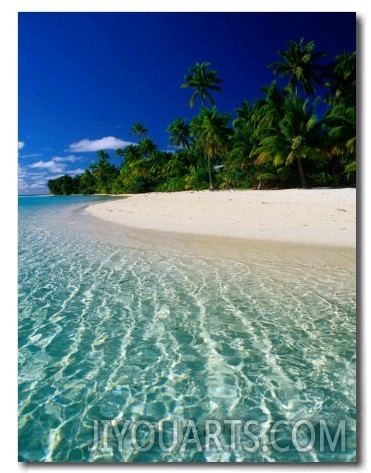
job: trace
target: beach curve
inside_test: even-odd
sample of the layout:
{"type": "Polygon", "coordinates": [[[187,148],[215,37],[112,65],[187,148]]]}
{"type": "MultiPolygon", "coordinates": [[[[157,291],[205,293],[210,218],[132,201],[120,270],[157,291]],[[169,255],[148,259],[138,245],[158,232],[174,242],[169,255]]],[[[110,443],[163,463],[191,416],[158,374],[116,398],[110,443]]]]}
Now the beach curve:
{"type": "Polygon", "coordinates": [[[188,234],[236,238],[250,240],[256,240],[352,248],[356,248],[356,189],[352,188],[332,189],[322,188],[314,189],[254,190],[192,191],[165,193],[129,194],[128,198],[90,205],[85,211],[95,217],[105,221],[134,228],[188,234]]]}

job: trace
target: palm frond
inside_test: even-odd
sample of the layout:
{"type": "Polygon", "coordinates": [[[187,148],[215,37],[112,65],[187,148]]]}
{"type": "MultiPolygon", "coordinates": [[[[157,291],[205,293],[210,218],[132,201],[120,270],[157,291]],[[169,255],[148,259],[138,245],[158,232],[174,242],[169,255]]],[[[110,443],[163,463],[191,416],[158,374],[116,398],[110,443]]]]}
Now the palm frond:
{"type": "Polygon", "coordinates": [[[347,165],[344,170],[346,173],[355,172],[356,172],[356,161],[353,161],[347,165]]]}

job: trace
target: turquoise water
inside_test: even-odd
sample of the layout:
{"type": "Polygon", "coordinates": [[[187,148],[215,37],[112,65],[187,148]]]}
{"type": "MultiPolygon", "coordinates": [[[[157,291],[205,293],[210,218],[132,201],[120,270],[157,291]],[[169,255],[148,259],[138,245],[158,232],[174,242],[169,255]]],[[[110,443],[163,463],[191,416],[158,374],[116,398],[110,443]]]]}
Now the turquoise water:
{"type": "Polygon", "coordinates": [[[81,213],[82,208],[100,197],[21,197],[19,201],[19,459],[28,462],[174,462],[235,461],[270,462],[355,461],[356,435],[356,300],[355,271],[297,265],[273,264],[185,254],[171,250],[142,249],[136,245],[111,243],[81,213]],[[162,445],[171,446],[176,426],[180,429],[174,451],[165,451],[162,445]],[[215,430],[218,421],[221,428],[217,436],[222,448],[207,435],[215,430]],[[324,422],[332,439],[339,433],[338,441],[331,445],[323,431],[324,422]],[[272,427],[278,420],[280,424],[272,438],[272,427]],[[121,430],[123,441],[118,442],[117,429],[121,430]],[[233,441],[232,430],[239,433],[233,441]],[[206,420],[214,420],[210,429],[206,420]]]}

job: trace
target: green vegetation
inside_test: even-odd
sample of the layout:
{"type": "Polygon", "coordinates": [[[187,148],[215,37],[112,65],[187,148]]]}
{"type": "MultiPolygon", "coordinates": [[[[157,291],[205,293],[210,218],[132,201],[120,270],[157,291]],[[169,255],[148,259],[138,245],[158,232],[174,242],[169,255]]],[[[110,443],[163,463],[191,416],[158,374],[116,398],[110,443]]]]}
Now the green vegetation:
{"type": "Polygon", "coordinates": [[[195,89],[190,99],[189,103],[191,108],[193,107],[197,97],[200,97],[201,101],[201,106],[204,107],[206,98],[209,101],[211,106],[216,105],[209,91],[219,91],[223,90],[219,86],[215,85],[222,82],[216,75],[216,71],[212,70],[209,70],[210,63],[204,63],[200,64],[198,63],[189,69],[189,73],[185,77],[185,82],[181,86],[181,88],[191,88],[195,89]]]}
{"type": "Polygon", "coordinates": [[[298,43],[291,41],[287,44],[287,50],[277,52],[282,60],[270,65],[276,75],[289,79],[287,86],[280,91],[276,81],[262,88],[263,97],[252,103],[244,100],[240,107],[235,109],[235,117],[218,111],[211,93],[221,91],[216,71],[210,70],[210,63],[197,64],[189,70],[181,87],[194,89],[189,102],[192,108],[198,98],[202,105],[197,115],[188,123],[185,118],[177,118],[168,127],[169,141],[177,150],[173,152],[160,151],[152,139],[147,136],[148,131],[140,121],[132,125],[130,133],[138,138],[138,143],[116,150],[115,154],[123,159],[120,166],[111,165],[109,154],[102,150],[98,152],[98,160],[89,166],[83,174],[73,178],[67,175],[47,181],[51,194],[134,193],[157,191],[179,191],[186,190],[242,188],[271,188],[323,186],[348,186],[356,184],[356,53],[345,52],[337,56],[333,63],[322,67],[317,61],[326,54],[315,50],[314,40],[306,44],[302,38],[298,43]],[[314,112],[315,106],[321,101],[328,108],[321,119],[317,119],[314,112]],[[323,97],[316,96],[315,86],[323,85],[326,92],[323,97]],[[205,107],[206,100],[212,108],[205,107]]]}

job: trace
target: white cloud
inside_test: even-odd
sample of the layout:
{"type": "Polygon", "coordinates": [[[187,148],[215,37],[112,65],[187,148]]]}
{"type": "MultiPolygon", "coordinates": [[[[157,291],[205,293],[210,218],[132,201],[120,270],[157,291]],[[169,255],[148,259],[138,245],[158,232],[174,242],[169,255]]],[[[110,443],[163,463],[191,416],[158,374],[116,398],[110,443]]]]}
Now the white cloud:
{"type": "Polygon", "coordinates": [[[85,171],[85,169],[77,168],[79,169],[68,170],[68,172],[67,173],[72,176],[74,176],[78,174],[83,174],[85,171]]]}
{"type": "Polygon", "coordinates": [[[47,190],[46,182],[42,179],[40,179],[35,182],[28,184],[28,189],[31,190],[36,191],[36,190],[41,193],[42,193],[47,190]]]}
{"type": "Polygon", "coordinates": [[[25,176],[26,172],[26,170],[23,166],[19,165],[18,166],[18,176],[25,176]]]}
{"type": "Polygon", "coordinates": [[[28,166],[29,168],[36,169],[44,169],[50,172],[54,173],[58,173],[63,172],[65,168],[65,164],[55,162],[53,159],[49,161],[39,161],[28,166]]]}
{"type": "Polygon", "coordinates": [[[19,155],[20,158],[26,158],[35,157],[39,157],[43,155],[40,153],[31,153],[29,154],[19,155]]]}
{"type": "Polygon", "coordinates": [[[71,155],[64,157],[59,157],[57,156],[48,161],[42,161],[42,160],[26,166],[18,165],[18,190],[19,194],[41,194],[48,193],[47,183],[49,179],[54,179],[66,174],[73,176],[84,173],[85,169],[79,168],[71,169],[67,169],[68,163],[74,162],[82,158],[73,155],[71,155]]]}
{"type": "Polygon", "coordinates": [[[69,145],[69,150],[73,152],[94,152],[102,150],[114,150],[118,148],[123,148],[130,145],[135,145],[136,143],[121,140],[117,138],[110,136],[95,140],[84,139],[78,142],[69,145]]]}
{"type": "Polygon", "coordinates": [[[52,161],[59,162],[74,162],[82,159],[83,158],[73,155],[67,155],[69,156],[61,157],[57,156],[52,158],[52,161]]]}
{"type": "Polygon", "coordinates": [[[38,172],[34,173],[29,173],[27,176],[28,179],[31,180],[35,180],[44,179],[45,175],[45,173],[43,172],[38,172]]]}
{"type": "Polygon", "coordinates": [[[43,193],[47,193],[48,191],[46,184],[48,179],[45,179],[44,174],[39,172],[34,173],[22,166],[18,166],[18,190],[19,194],[28,194],[43,193]]]}
{"type": "Polygon", "coordinates": [[[24,147],[25,143],[20,141],[18,141],[18,150],[20,150],[24,147]]]}

